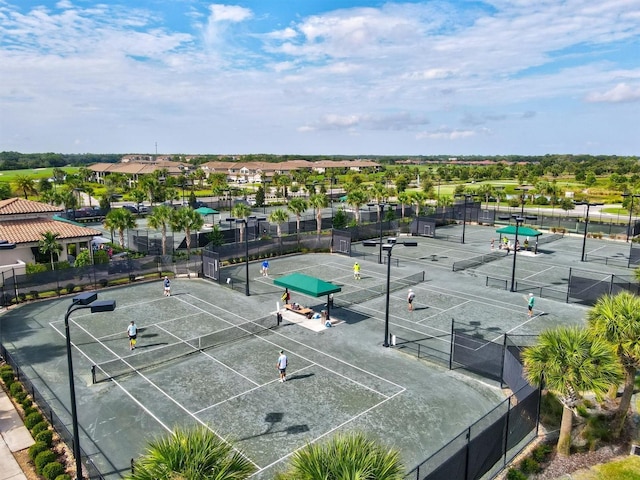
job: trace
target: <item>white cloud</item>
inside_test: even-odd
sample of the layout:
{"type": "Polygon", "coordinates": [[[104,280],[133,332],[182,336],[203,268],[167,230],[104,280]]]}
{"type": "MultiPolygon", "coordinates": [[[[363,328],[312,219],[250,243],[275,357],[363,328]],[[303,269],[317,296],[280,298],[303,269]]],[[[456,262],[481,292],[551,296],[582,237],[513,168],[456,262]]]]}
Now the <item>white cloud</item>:
{"type": "Polygon", "coordinates": [[[435,131],[427,132],[422,132],[415,136],[418,139],[447,140],[456,140],[468,138],[473,137],[477,134],[475,130],[463,130],[446,128],[442,128],[435,131]]]}
{"type": "Polygon", "coordinates": [[[634,87],[625,83],[620,83],[609,90],[602,93],[598,93],[594,92],[590,93],[586,96],[586,101],[596,103],[600,102],[615,103],[636,102],[640,101],[640,86],[634,87]]]}

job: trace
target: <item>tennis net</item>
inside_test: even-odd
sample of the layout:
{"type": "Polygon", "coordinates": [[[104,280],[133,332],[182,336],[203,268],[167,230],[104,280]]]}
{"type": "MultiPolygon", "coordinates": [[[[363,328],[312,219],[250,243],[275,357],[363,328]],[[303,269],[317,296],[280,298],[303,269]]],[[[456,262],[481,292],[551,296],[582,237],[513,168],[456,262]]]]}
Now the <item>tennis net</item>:
{"type": "MultiPolygon", "coordinates": [[[[347,306],[364,302],[380,296],[386,294],[387,288],[386,283],[376,285],[354,291],[345,292],[335,297],[334,302],[337,306],[347,306]]],[[[426,272],[422,271],[415,274],[400,278],[391,279],[389,283],[389,291],[391,292],[403,289],[407,287],[412,286],[424,281],[426,272]]]]}
{"type": "Polygon", "coordinates": [[[92,366],[92,377],[93,383],[115,378],[156,366],[208,349],[221,346],[250,336],[256,336],[272,330],[277,327],[277,318],[273,316],[268,316],[256,320],[230,326],[209,334],[151,349],[147,352],[138,353],[97,364],[92,366]]]}

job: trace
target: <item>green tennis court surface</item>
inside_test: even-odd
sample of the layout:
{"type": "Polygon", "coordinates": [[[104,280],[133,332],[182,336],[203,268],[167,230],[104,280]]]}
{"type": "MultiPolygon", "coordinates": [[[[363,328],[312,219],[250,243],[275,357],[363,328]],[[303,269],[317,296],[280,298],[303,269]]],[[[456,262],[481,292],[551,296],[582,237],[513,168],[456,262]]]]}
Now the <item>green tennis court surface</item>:
{"type": "MultiPolygon", "coordinates": [[[[353,258],[340,255],[312,254],[270,259],[270,278],[261,277],[259,262],[250,264],[251,297],[244,296],[244,288],[230,288],[199,279],[174,279],[171,297],[163,297],[161,281],[100,291],[100,299],[116,299],[115,312],[91,314],[73,313],[71,323],[78,413],[82,430],[82,446],[108,478],[120,478],[130,470],[130,460],[142,454],[148,440],[177,426],[203,424],[238,447],[258,468],[255,478],[268,479],[285,466],[293,451],[341,431],[358,430],[399,449],[408,471],[503,400],[504,394],[495,382],[420,360],[395,348],[383,348],[387,266],[360,260],[362,281],[353,279],[353,258]],[[331,314],[344,322],[319,333],[287,322],[274,329],[275,313],[282,292],[271,280],[294,272],[309,274],[342,286],[331,314]],[[288,381],[280,384],[275,364],[280,348],[289,355],[288,381]],[[132,319],[141,329],[136,350],[130,352],[125,329],[132,319]],[[96,365],[96,384],[92,380],[91,365],[96,365]]],[[[392,289],[389,300],[390,331],[399,337],[424,340],[435,348],[445,348],[452,323],[483,339],[499,338],[503,333],[534,334],[547,327],[562,324],[581,324],[586,308],[542,298],[537,300],[534,319],[527,318],[524,295],[485,286],[484,274],[510,276],[512,256],[457,273],[446,258],[462,259],[488,252],[492,230],[467,227],[465,245],[418,237],[418,248],[395,248],[391,270],[392,289]],[[416,293],[414,312],[408,312],[404,279],[424,275],[424,280],[411,286],[416,293]]],[[[31,303],[2,315],[2,341],[62,418],[70,420],[63,319],[71,298],[31,303]]],[[[518,257],[518,281],[530,277],[552,282],[557,269],[575,262],[575,247],[581,248],[580,239],[568,238],[553,243],[554,251],[531,258],[518,257]]],[[[292,292],[292,300],[318,311],[324,308],[324,298],[311,298],[292,292]]],[[[234,278],[243,278],[244,265],[237,265],[234,278]]]]}

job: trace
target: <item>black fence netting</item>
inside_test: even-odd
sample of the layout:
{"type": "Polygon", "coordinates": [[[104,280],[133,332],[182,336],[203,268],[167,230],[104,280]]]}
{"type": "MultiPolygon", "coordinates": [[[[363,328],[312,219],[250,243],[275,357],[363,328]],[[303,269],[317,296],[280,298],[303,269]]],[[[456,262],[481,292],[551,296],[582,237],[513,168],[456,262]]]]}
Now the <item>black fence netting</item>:
{"type": "Polygon", "coordinates": [[[481,338],[473,334],[469,334],[465,333],[458,328],[454,328],[453,337],[452,357],[451,362],[453,365],[462,366],[471,371],[479,373],[493,379],[498,380],[502,380],[503,345],[481,338]]]}
{"type": "Polygon", "coordinates": [[[115,256],[108,263],[79,267],[66,268],[30,274],[19,274],[14,271],[4,271],[1,275],[2,284],[0,288],[2,305],[5,306],[39,298],[48,298],[78,292],[86,288],[98,289],[113,285],[119,285],[159,276],[163,273],[173,272],[175,274],[196,274],[202,270],[202,261],[200,256],[196,256],[190,259],[173,262],[170,257],[149,256],[138,259],[131,259],[125,256],[116,258],[115,256]]]}

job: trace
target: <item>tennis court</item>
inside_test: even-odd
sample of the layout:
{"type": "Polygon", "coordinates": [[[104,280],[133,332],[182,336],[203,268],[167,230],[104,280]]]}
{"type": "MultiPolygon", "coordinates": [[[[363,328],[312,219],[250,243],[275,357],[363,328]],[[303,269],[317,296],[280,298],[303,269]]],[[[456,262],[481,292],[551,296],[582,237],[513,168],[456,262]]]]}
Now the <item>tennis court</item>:
{"type": "MultiPolygon", "coordinates": [[[[292,452],[310,442],[318,441],[338,431],[362,430],[400,449],[408,469],[487,411],[503,397],[499,387],[460,375],[381,347],[382,334],[380,313],[341,307],[333,310],[345,323],[318,334],[290,323],[273,328],[274,313],[280,293],[270,280],[259,275],[257,266],[252,265],[251,296],[202,280],[175,279],[172,283],[172,297],[163,297],[161,282],[100,291],[100,299],[117,299],[115,312],[90,314],[75,312],[70,319],[82,447],[110,478],[119,478],[130,469],[130,460],[142,454],[147,440],[178,426],[204,424],[226,440],[232,441],[260,470],[254,478],[272,478],[274,470],[282,468],[292,452]],[[289,358],[288,381],[280,384],[275,364],[279,349],[284,349],[289,358]],[[130,351],[124,329],[133,319],[141,330],[136,350],[130,351]],[[216,331],[211,348],[194,342],[216,331]],[[453,398],[460,402],[455,418],[446,418],[453,398]],[[90,366],[96,365],[97,383],[93,383],[90,366]],[[436,382],[444,385],[437,392],[430,389],[436,382]],[[246,331],[252,335],[239,338],[246,331]]],[[[49,392],[52,407],[68,413],[69,400],[63,331],[69,299],[34,303],[6,313],[2,319],[3,342],[36,381],[40,390],[49,392]]],[[[367,286],[376,289],[385,282],[385,265],[363,266],[362,281],[353,280],[351,258],[332,255],[307,255],[272,260],[270,271],[279,276],[296,271],[323,275],[343,287],[344,295],[355,294],[367,286]]],[[[402,278],[421,270],[407,265],[394,268],[394,276],[402,278]]],[[[320,301],[292,293],[296,301],[312,306],[320,301]]]]}
{"type": "MultiPolygon", "coordinates": [[[[387,265],[362,261],[361,280],[353,279],[353,259],[342,255],[314,254],[270,259],[270,278],[261,277],[258,261],[249,266],[251,296],[245,296],[243,286],[230,288],[199,279],[174,279],[171,297],[163,297],[161,281],[100,291],[100,298],[117,300],[115,312],[90,314],[79,311],[71,316],[71,332],[82,446],[108,478],[120,478],[130,470],[130,461],[143,453],[147,441],[176,427],[203,424],[236,446],[258,468],[257,479],[268,479],[286,464],[292,453],[310,442],[319,442],[337,432],[358,430],[399,449],[407,470],[419,463],[505,398],[497,383],[416,359],[394,348],[383,348],[387,265]],[[282,292],[271,280],[295,272],[316,276],[342,287],[331,313],[343,323],[318,333],[293,323],[276,326],[275,311],[282,292]],[[289,355],[288,381],[280,384],[275,364],[280,348],[289,355]],[[141,328],[137,348],[130,352],[125,330],[131,319],[141,328]]],[[[424,339],[441,349],[452,323],[488,340],[507,332],[536,333],[549,326],[582,322],[586,308],[540,299],[534,319],[528,319],[522,295],[485,287],[474,271],[453,272],[441,259],[433,260],[433,252],[453,258],[464,258],[488,248],[488,242],[467,245],[439,244],[437,240],[420,238],[418,248],[394,248],[389,299],[390,333],[424,339]],[[415,310],[408,313],[406,297],[409,286],[416,292],[415,310]]],[[[25,369],[62,418],[70,419],[63,320],[70,298],[28,304],[2,315],[2,342],[25,369]]],[[[325,301],[292,292],[292,300],[319,311],[325,301]]],[[[245,266],[239,264],[233,278],[242,278],[245,266]]],[[[474,232],[471,238],[489,233],[474,232]]]]}

